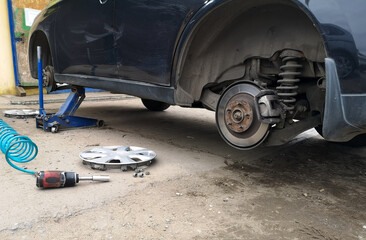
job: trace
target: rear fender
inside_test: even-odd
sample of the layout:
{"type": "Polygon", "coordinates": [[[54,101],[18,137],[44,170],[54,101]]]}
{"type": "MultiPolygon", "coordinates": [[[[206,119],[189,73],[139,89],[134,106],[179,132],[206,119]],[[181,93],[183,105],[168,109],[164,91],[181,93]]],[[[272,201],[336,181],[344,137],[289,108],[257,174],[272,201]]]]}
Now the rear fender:
{"type": "MultiPolygon", "coordinates": [[[[299,1],[279,0],[267,0],[261,1],[249,0],[245,1],[237,0],[226,1],[222,0],[214,0],[208,2],[194,15],[182,34],[176,51],[172,74],[172,84],[176,89],[176,103],[182,105],[189,104],[200,99],[203,87],[216,81],[220,74],[227,70],[243,63],[246,58],[257,56],[270,58],[275,52],[285,49],[296,49],[302,51],[309,60],[324,62],[326,55],[323,39],[318,27],[318,21],[299,1]],[[272,19],[267,19],[266,11],[271,13],[272,19]],[[254,13],[262,13],[261,18],[254,13]],[[249,14],[253,21],[247,19],[249,14]],[[283,11],[288,15],[283,17],[283,11]],[[252,27],[255,21],[256,28],[252,27]],[[309,42],[304,42],[305,37],[309,42]],[[276,10],[271,8],[277,6],[276,10]],[[262,42],[257,39],[264,39],[262,42]]],[[[243,77],[238,75],[237,78],[243,77]]]]}
{"type": "Polygon", "coordinates": [[[37,80],[37,73],[38,69],[37,62],[37,55],[36,51],[38,45],[42,47],[42,53],[43,67],[50,65],[57,66],[57,57],[53,54],[55,53],[54,34],[54,29],[55,17],[57,13],[58,5],[54,4],[47,7],[39,13],[32,26],[29,34],[28,51],[29,63],[31,76],[37,80]]]}

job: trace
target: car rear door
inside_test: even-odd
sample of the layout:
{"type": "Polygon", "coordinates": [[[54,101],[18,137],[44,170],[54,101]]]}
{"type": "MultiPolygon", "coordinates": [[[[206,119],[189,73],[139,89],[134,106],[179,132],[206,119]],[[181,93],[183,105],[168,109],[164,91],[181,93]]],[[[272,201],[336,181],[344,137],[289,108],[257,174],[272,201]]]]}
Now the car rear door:
{"type": "Polygon", "coordinates": [[[114,13],[114,0],[63,0],[57,14],[55,35],[57,50],[57,72],[65,74],[80,74],[107,77],[115,77],[117,74],[115,53],[113,19],[114,13]]]}
{"type": "Polygon", "coordinates": [[[167,86],[170,86],[170,75],[173,56],[176,42],[178,40],[181,31],[189,18],[197,9],[203,5],[204,0],[186,0],[182,1],[174,0],[116,0],[116,24],[117,62],[119,77],[123,79],[140,81],[167,86]]]}

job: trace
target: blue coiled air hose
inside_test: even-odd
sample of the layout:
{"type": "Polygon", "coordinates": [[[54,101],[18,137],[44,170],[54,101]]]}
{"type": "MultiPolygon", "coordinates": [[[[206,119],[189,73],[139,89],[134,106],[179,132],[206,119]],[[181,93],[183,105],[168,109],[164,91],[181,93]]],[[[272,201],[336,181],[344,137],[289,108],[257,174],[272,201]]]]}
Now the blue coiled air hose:
{"type": "Polygon", "coordinates": [[[31,174],[35,174],[35,171],[30,171],[17,166],[12,162],[21,163],[26,163],[32,161],[36,157],[38,153],[38,149],[35,143],[32,142],[28,137],[19,135],[18,133],[5,122],[0,118],[0,145],[1,151],[5,154],[6,160],[9,164],[9,165],[18,170],[31,174]]]}

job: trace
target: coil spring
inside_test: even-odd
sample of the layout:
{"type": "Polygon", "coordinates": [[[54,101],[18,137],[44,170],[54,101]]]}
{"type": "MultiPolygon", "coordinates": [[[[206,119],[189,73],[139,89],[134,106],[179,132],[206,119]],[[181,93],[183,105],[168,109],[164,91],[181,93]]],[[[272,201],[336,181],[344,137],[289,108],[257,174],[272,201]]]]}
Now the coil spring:
{"type": "Polygon", "coordinates": [[[35,143],[32,142],[28,137],[19,135],[18,133],[5,122],[0,118],[0,145],[1,151],[5,154],[6,160],[12,167],[18,170],[31,174],[35,174],[35,172],[24,169],[17,166],[12,162],[23,163],[30,162],[36,157],[38,153],[38,149],[35,143]]]}
{"type": "Polygon", "coordinates": [[[299,58],[293,57],[286,57],[282,59],[283,64],[280,68],[283,72],[278,75],[283,79],[276,81],[280,84],[277,88],[277,93],[280,99],[285,105],[285,109],[292,114],[295,108],[296,98],[295,98],[298,94],[298,87],[296,84],[301,81],[297,77],[302,74],[297,70],[302,68],[302,65],[298,64],[297,59],[299,58]]]}

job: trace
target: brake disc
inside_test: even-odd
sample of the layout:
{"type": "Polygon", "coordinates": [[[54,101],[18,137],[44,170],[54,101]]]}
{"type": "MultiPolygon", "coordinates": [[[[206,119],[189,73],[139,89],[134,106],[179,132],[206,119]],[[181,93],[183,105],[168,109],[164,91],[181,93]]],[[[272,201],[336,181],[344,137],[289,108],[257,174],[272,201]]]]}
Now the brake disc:
{"type": "Polygon", "coordinates": [[[156,153],[153,151],[145,148],[130,146],[107,146],[103,147],[99,147],[88,150],[81,152],[79,156],[83,161],[84,164],[90,164],[91,168],[99,170],[106,170],[109,168],[119,168],[123,171],[125,171],[129,168],[135,169],[140,166],[145,165],[149,165],[153,162],[151,161],[156,157],[156,153]]]}
{"type": "Polygon", "coordinates": [[[260,121],[257,116],[257,111],[255,107],[255,98],[260,92],[260,88],[252,83],[244,82],[240,82],[235,84],[234,84],[227,88],[222,95],[219,100],[216,111],[216,121],[219,132],[222,137],[227,143],[235,148],[242,150],[246,150],[251,149],[261,144],[265,140],[269,133],[269,124],[260,121]]]}
{"type": "Polygon", "coordinates": [[[12,110],[8,110],[4,111],[4,116],[7,117],[11,118],[11,117],[15,118],[19,118],[34,117],[39,114],[39,112],[38,110],[28,109],[16,109],[12,110]]]}

